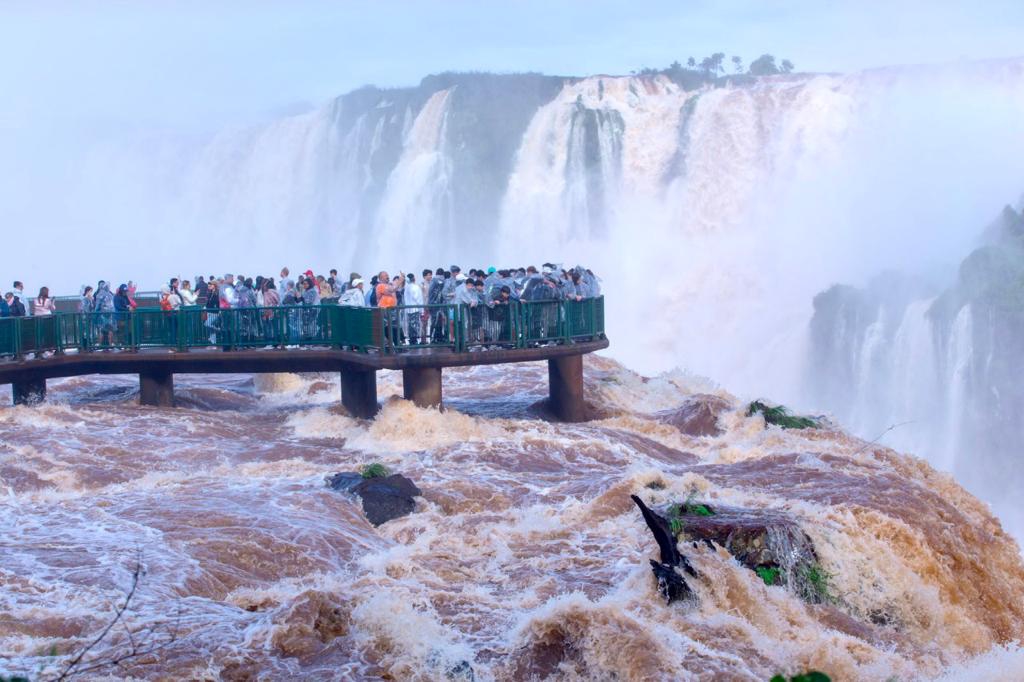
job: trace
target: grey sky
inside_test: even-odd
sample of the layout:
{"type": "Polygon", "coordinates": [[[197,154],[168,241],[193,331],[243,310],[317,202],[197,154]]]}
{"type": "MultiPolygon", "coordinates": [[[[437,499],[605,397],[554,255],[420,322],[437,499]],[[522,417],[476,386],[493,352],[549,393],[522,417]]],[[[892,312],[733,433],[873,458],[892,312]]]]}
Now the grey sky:
{"type": "Polygon", "coordinates": [[[445,70],[540,71],[559,74],[624,73],[643,66],[658,66],[719,51],[742,56],[745,61],[766,51],[792,59],[800,70],[847,71],[882,65],[1012,56],[1024,53],[1024,3],[1018,0],[897,2],[754,1],[716,2],[671,1],[640,3],[599,0],[580,1],[450,2],[10,2],[0,5],[0,89],[6,102],[0,109],[0,136],[55,122],[92,126],[102,124],[207,128],[277,113],[295,104],[319,102],[366,83],[390,86],[414,84],[425,74],[445,70]]]}

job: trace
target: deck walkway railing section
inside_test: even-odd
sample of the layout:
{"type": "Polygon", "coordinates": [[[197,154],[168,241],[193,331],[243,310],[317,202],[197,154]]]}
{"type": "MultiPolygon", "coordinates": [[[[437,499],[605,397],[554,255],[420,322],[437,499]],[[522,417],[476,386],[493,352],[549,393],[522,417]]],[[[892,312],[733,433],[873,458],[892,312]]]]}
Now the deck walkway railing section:
{"type": "Polygon", "coordinates": [[[524,348],[548,343],[563,344],[604,338],[604,297],[575,301],[512,302],[507,305],[486,306],[444,305],[408,306],[387,309],[327,305],[213,310],[188,306],[175,311],[141,308],[131,312],[86,313],[59,312],[51,315],[0,319],[0,357],[21,358],[27,354],[82,352],[113,349],[133,351],[156,347],[185,352],[193,348],[243,348],[323,346],[367,353],[401,353],[431,348],[462,352],[492,348],[524,348]]]}

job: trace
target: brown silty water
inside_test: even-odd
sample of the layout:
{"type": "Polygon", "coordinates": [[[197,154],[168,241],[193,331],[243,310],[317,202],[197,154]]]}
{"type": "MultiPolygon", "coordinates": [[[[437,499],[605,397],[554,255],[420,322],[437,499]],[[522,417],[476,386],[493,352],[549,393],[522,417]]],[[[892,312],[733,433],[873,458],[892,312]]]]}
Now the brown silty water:
{"type": "Polygon", "coordinates": [[[957,679],[1021,679],[1024,653],[1012,643],[1024,637],[1024,574],[1019,549],[982,504],[921,460],[855,439],[836,428],[788,432],[746,415],[741,402],[706,382],[677,373],[646,379],[603,357],[586,358],[586,396],[602,418],[579,426],[550,423],[536,404],[547,391],[544,364],[445,370],[446,412],[419,409],[400,399],[400,374],[381,373],[378,390],[385,407],[374,423],[352,420],[341,412],[336,377],[246,376],[178,378],[178,409],[139,408],[130,378],[82,378],[52,383],[49,405],[0,409],[0,671],[50,678],[111,619],[138,562],[146,568],[123,622],[86,657],[101,662],[130,646],[128,630],[156,650],[90,674],[161,679],[491,679],[764,680],[777,673],[821,669],[837,680],[932,679],[947,672],[957,679]],[[811,605],[785,586],[769,586],[719,546],[679,544],[700,576],[688,579],[696,598],[666,605],[647,564],[658,549],[629,496],[633,493],[654,507],[686,499],[786,515],[810,537],[827,580],[828,600],[811,605]],[[374,528],[365,520],[357,499],[325,487],[324,476],[377,461],[413,479],[423,491],[415,513],[374,528]],[[720,435],[691,436],[672,417],[699,394],[718,396],[720,435]]]}

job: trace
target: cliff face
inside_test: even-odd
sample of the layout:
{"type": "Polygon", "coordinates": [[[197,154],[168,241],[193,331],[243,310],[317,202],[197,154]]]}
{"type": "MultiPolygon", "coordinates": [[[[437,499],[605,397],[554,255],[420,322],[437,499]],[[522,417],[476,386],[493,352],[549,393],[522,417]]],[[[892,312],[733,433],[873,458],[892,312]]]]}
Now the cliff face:
{"type": "Polygon", "coordinates": [[[989,499],[1005,498],[1021,481],[1017,457],[1024,435],[1024,362],[1024,216],[1009,205],[985,232],[982,244],[962,261],[954,282],[944,289],[901,274],[881,277],[864,290],[838,284],[815,297],[811,330],[811,359],[806,388],[816,401],[869,437],[895,423],[910,422],[893,433],[893,439],[923,454],[930,454],[971,488],[985,492],[989,499]]]}

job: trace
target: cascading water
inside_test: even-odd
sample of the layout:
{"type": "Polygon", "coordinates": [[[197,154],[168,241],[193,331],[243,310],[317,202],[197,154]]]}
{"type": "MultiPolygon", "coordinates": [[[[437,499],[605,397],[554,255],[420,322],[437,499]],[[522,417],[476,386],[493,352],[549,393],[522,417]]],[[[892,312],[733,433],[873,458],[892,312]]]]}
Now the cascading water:
{"type": "MultiPolygon", "coordinates": [[[[140,222],[158,224],[160,235],[204,228],[203,250],[170,238],[164,248],[133,254],[132,266],[161,273],[169,260],[185,273],[241,267],[220,255],[245,250],[246,269],[274,273],[284,263],[362,271],[410,269],[456,263],[483,266],[569,260],[586,263],[604,279],[613,352],[642,372],[681,366],[750,396],[766,396],[851,419],[860,435],[873,436],[900,417],[933,427],[934,421],[902,408],[918,400],[902,383],[921,383],[916,367],[929,362],[935,342],[909,327],[893,337],[894,321],[884,320],[886,345],[897,341],[900,351],[847,338],[858,358],[850,371],[855,409],[842,397],[806,388],[812,296],[838,281],[861,283],[882,268],[933,267],[960,258],[973,241],[972,227],[1021,189],[1013,160],[1024,157],[1024,62],[1012,60],[838,75],[773,77],[743,84],[687,92],[664,76],[563,78],[532,75],[443,74],[425,79],[417,88],[357,90],[320,109],[245,131],[224,132],[165,163],[139,161],[139,153],[96,154],[87,168],[105,186],[135,187],[136,202],[110,202],[94,180],[80,192],[75,220],[96,222],[111,239],[127,238],[140,222]]],[[[917,447],[945,467],[950,455],[901,430],[887,441],[917,447]]]]}
{"type": "Polygon", "coordinates": [[[416,117],[404,139],[402,155],[388,179],[383,201],[378,212],[374,230],[377,237],[376,248],[367,257],[374,262],[382,260],[389,250],[388,245],[400,243],[412,253],[418,254],[422,262],[442,260],[445,256],[445,245],[454,241],[451,230],[450,159],[445,155],[447,122],[450,91],[444,90],[433,94],[416,117]]]}

